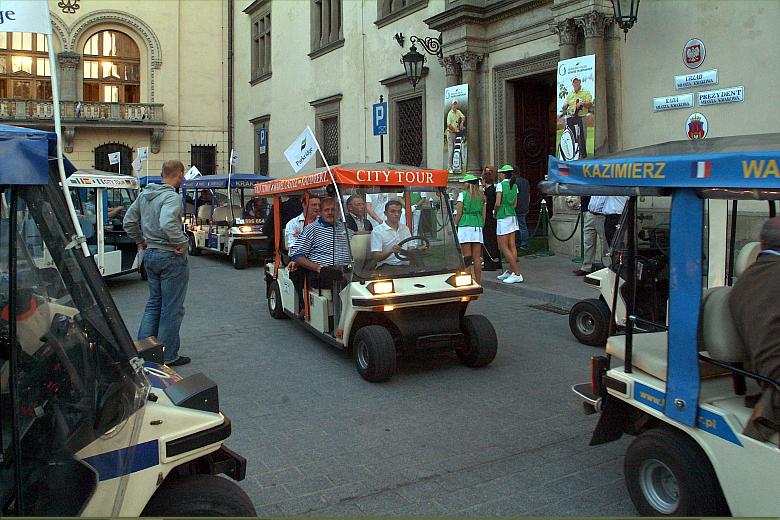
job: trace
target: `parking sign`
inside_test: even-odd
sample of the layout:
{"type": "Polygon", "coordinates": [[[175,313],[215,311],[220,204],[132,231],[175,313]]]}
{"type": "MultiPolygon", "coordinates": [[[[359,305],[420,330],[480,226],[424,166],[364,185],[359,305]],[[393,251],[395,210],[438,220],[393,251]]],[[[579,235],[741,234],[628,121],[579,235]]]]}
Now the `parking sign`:
{"type": "Polygon", "coordinates": [[[373,123],[373,135],[375,136],[387,134],[387,102],[380,103],[376,103],[372,105],[373,123]]]}
{"type": "Polygon", "coordinates": [[[261,128],[259,134],[259,153],[261,154],[265,154],[267,149],[267,132],[265,128],[261,128]]]}

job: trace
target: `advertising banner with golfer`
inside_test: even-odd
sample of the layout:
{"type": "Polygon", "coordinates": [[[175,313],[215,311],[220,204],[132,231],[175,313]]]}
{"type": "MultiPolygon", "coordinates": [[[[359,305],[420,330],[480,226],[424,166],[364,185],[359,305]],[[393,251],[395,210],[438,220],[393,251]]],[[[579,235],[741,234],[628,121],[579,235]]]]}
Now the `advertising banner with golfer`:
{"type": "Polygon", "coordinates": [[[560,160],[578,160],[593,156],[594,150],[596,101],[594,95],[596,90],[595,65],[595,54],[559,61],[557,72],[557,155],[560,160]]]}
{"type": "Polygon", "coordinates": [[[459,174],[466,171],[467,141],[468,84],[463,84],[445,88],[444,95],[446,152],[445,162],[450,173],[459,174]]]}

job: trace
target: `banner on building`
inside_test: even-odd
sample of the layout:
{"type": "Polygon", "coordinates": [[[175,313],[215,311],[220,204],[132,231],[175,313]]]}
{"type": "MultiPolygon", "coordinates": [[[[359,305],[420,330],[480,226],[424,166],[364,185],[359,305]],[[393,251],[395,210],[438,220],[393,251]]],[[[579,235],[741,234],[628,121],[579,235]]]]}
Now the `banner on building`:
{"type": "Polygon", "coordinates": [[[596,98],[595,55],[589,55],[565,60],[558,62],[557,77],[557,137],[556,141],[558,158],[565,161],[583,159],[594,155],[596,98]]]}
{"type": "Polygon", "coordinates": [[[460,174],[466,171],[467,148],[468,142],[467,138],[468,84],[463,84],[445,88],[444,95],[445,125],[445,163],[449,172],[455,174],[460,174]]]}
{"type": "Polygon", "coordinates": [[[137,158],[142,161],[148,160],[148,147],[138,147],[137,150],[137,158]]]}
{"type": "Polygon", "coordinates": [[[51,34],[51,27],[48,0],[0,0],[0,32],[29,32],[45,34],[51,34]]]}

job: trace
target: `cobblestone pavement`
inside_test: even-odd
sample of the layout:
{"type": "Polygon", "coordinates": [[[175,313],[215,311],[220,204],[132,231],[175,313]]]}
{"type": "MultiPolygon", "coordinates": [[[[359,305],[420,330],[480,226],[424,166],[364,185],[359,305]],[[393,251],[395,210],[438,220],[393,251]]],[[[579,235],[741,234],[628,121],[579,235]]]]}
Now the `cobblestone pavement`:
{"type": "MultiPolygon", "coordinates": [[[[202,371],[219,383],[222,408],[233,422],[233,434],[227,444],[248,459],[247,479],[241,484],[254,502],[259,515],[451,515],[456,516],[517,515],[551,516],[566,515],[636,515],[622,481],[622,465],[627,439],[595,448],[587,445],[597,417],[583,415],[581,405],[570,391],[570,385],[588,378],[588,361],[594,350],[577,343],[570,335],[566,316],[528,307],[538,302],[507,293],[488,290],[469,312],[488,314],[497,330],[500,345],[496,360],[488,367],[476,370],[461,366],[453,354],[401,363],[397,374],[389,383],[371,384],[360,379],[349,356],[320,342],[290,320],[271,320],[265,305],[262,268],[256,264],[243,271],[234,270],[226,257],[203,256],[190,259],[191,273],[180,352],[193,358],[192,364],[178,369],[184,375],[202,371]]],[[[110,281],[111,290],[132,334],[136,334],[147,292],[145,283],[136,275],[110,281]]]]}

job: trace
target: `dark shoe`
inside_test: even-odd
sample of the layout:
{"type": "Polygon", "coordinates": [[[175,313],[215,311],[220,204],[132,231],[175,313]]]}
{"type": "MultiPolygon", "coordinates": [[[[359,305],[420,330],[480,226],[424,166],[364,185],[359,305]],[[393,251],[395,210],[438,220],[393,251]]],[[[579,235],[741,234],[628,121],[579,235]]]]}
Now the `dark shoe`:
{"type": "Polygon", "coordinates": [[[576,276],[585,276],[591,273],[591,271],[589,271],[581,269],[576,269],[578,270],[574,270],[573,273],[576,276]]]}
{"type": "Polygon", "coordinates": [[[165,362],[166,365],[170,367],[180,366],[188,364],[191,362],[191,358],[190,358],[186,356],[178,356],[177,358],[171,361],[167,362],[165,362]]]}

